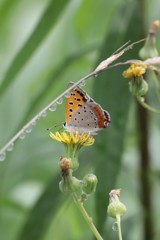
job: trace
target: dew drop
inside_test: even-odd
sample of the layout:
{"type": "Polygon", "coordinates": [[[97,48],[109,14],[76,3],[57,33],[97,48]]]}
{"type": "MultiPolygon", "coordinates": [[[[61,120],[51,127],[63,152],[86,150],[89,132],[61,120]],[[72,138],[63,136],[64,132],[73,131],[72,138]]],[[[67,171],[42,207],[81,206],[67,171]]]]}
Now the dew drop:
{"type": "Polygon", "coordinates": [[[70,92],[67,92],[65,95],[66,98],[70,97],[70,92]]]}
{"type": "Polygon", "coordinates": [[[60,98],[57,102],[57,104],[62,104],[63,100],[63,98],[60,98]]]}
{"type": "Polygon", "coordinates": [[[39,113],[37,119],[38,120],[43,116],[41,115],[43,114],[39,113]]]}
{"type": "Polygon", "coordinates": [[[47,115],[47,111],[43,112],[41,115],[42,117],[46,117],[47,115]]]}
{"type": "Polygon", "coordinates": [[[36,125],[36,120],[31,123],[34,127],[36,125]]]}
{"type": "Polygon", "coordinates": [[[114,222],[112,226],[112,230],[114,231],[118,231],[118,226],[117,222],[114,222]]]}
{"type": "Polygon", "coordinates": [[[26,128],[25,132],[28,133],[30,133],[32,130],[32,126],[28,126],[30,127],[26,128]]]}
{"type": "Polygon", "coordinates": [[[96,77],[98,77],[98,74],[93,75],[96,77]]]}
{"type": "Polygon", "coordinates": [[[81,87],[85,86],[86,83],[84,79],[80,84],[81,87]]]}
{"type": "Polygon", "coordinates": [[[48,109],[51,111],[56,111],[56,104],[54,104],[48,109]]]}
{"type": "Polygon", "coordinates": [[[4,152],[0,154],[0,161],[4,161],[5,159],[6,153],[4,152]]]}
{"type": "Polygon", "coordinates": [[[12,151],[14,146],[14,144],[12,143],[7,147],[7,151],[12,151]]]}
{"type": "Polygon", "coordinates": [[[25,137],[25,134],[26,133],[22,132],[19,138],[22,139],[26,138],[25,137]]]}

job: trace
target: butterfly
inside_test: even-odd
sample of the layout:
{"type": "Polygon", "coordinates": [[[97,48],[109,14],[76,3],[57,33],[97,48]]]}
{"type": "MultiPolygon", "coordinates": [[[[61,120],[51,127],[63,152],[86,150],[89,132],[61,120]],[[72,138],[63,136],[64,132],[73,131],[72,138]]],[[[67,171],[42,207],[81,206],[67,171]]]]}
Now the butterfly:
{"type": "MultiPolygon", "coordinates": [[[[97,103],[84,91],[78,86],[75,87],[75,88],[71,90],[70,95],[66,100],[66,104],[65,117],[66,121],[63,125],[67,132],[71,130],[74,131],[91,133],[92,134],[96,134],[96,132],[102,129],[107,127],[111,121],[109,113],[105,110],[103,110],[101,106],[97,103]]],[[[68,86],[69,87],[70,87],[75,83],[71,82],[70,82],[68,86]]]]}

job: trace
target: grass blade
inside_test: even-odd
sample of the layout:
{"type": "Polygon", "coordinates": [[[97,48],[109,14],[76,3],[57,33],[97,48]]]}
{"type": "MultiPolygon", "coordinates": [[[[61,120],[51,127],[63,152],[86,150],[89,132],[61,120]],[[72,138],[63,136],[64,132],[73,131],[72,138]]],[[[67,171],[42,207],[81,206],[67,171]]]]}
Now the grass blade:
{"type": "Polygon", "coordinates": [[[38,239],[39,240],[44,238],[44,234],[45,234],[50,225],[50,221],[52,220],[53,214],[56,214],[56,212],[59,208],[57,207],[61,204],[61,200],[63,199],[62,194],[59,189],[59,185],[58,184],[60,178],[61,177],[57,176],[55,178],[51,180],[51,181],[46,188],[43,194],[35,206],[30,213],[26,223],[25,224],[17,240],[26,240],[30,239],[30,240],[34,239],[38,239]]]}
{"type": "MultiPolygon", "coordinates": [[[[98,98],[104,108],[105,108],[110,112],[111,116],[111,123],[108,129],[99,134],[97,138],[96,145],[96,149],[95,158],[99,160],[96,163],[96,172],[98,179],[98,188],[96,194],[96,208],[98,224],[98,229],[102,234],[104,227],[106,216],[106,209],[108,205],[108,201],[109,197],[107,195],[114,187],[121,165],[122,156],[123,150],[123,140],[125,136],[125,129],[127,125],[127,119],[130,103],[130,94],[128,89],[128,85],[125,79],[122,78],[122,68],[116,68],[105,72],[100,75],[101,76],[96,78],[94,87],[96,99],[98,98]]],[[[139,10],[137,4],[133,3],[133,6],[125,6],[120,9],[117,17],[113,23],[111,31],[107,38],[100,54],[100,59],[104,59],[106,52],[110,54],[110,51],[113,52],[120,46],[129,40],[135,41],[140,39],[140,32],[137,28],[139,20],[139,10]],[[129,15],[124,17],[125,23],[121,22],[122,16],[125,13],[129,15]],[[127,30],[121,34],[118,30],[122,27],[127,30]],[[117,26],[117,22],[121,24],[117,26]]],[[[132,50],[127,52],[122,58],[129,59],[138,57],[135,50],[137,46],[132,50]]]]}
{"type": "Polygon", "coordinates": [[[47,35],[55,23],[69,1],[67,0],[62,0],[58,1],[58,4],[56,1],[52,0],[44,12],[39,22],[29,38],[24,45],[17,54],[13,60],[4,78],[0,87],[0,95],[2,95],[13,81],[15,77],[18,73],[24,66],[29,59],[36,50],[47,35]]]}

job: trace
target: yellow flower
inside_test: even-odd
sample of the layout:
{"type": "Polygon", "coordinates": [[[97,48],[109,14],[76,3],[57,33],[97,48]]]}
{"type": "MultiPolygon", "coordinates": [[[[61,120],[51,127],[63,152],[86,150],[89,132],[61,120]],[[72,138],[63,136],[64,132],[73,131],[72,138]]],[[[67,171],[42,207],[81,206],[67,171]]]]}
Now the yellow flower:
{"type": "Polygon", "coordinates": [[[73,170],[73,171],[77,169],[79,165],[78,160],[78,155],[79,151],[82,146],[89,146],[93,144],[94,142],[94,138],[88,133],[80,133],[71,131],[69,132],[65,132],[65,131],[61,133],[59,132],[54,133],[50,132],[50,137],[53,139],[63,143],[65,147],[66,151],[66,157],[70,159],[70,163],[69,168],[73,170]]]}
{"type": "Polygon", "coordinates": [[[148,66],[141,61],[138,61],[132,64],[131,65],[128,69],[124,71],[122,75],[124,76],[122,77],[128,78],[132,78],[139,77],[145,74],[147,67],[148,66]]]}
{"type": "Polygon", "coordinates": [[[63,144],[70,145],[87,146],[89,146],[93,144],[94,143],[94,139],[93,136],[92,136],[88,133],[69,132],[65,132],[65,131],[61,133],[60,132],[56,132],[55,134],[51,132],[50,133],[50,137],[53,139],[63,143],[63,144]]]}

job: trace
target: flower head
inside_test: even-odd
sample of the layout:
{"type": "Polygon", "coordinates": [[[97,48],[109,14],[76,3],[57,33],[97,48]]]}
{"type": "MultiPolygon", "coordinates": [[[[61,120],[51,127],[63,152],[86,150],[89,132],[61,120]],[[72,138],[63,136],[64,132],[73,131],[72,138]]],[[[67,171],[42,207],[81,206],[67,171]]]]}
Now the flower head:
{"type": "Polygon", "coordinates": [[[70,169],[75,170],[77,169],[79,165],[78,160],[78,153],[81,147],[84,146],[89,146],[93,144],[94,142],[94,138],[88,133],[84,133],[72,132],[65,132],[65,131],[61,133],[57,132],[55,134],[51,132],[50,133],[50,137],[53,139],[63,143],[65,147],[66,151],[66,157],[70,159],[70,169]]]}
{"type": "Polygon", "coordinates": [[[130,82],[129,83],[129,89],[131,93],[137,97],[140,97],[146,94],[148,90],[148,83],[144,80],[143,75],[145,74],[147,67],[147,65],[145,63],[141,61],[136,61],[138,62],[133,63],[128,69],[124,71],[122,75],[126,78],[132,78],[130,82]]]}
{"type": "Polygon", "coordinates": [[[61,133],[57,132],[54,135],[51,131],[50,133],[50,137],[53,139],[63,143],[63,144],[68,145],[72,145],[85,146],[89,146],[93,144],[94,143],[94,139],[90,134],[86,133],[70,132],[71,133],[67,132],[65,132],[65,131],[61,133]]]}
{"type": "Polygon", "coordinates": [[[124,76],[122,77],[128,78],[132,78],[139,77],[145,74],[147,67],[147,65],[141,61],[138,61],[132,64],[131,65],[128,69],[124,71],[122,75],[124,76]]]}

